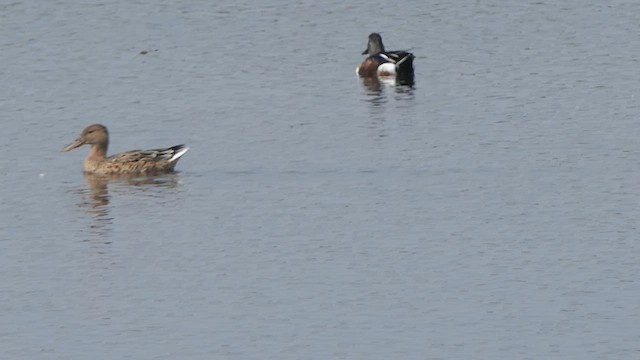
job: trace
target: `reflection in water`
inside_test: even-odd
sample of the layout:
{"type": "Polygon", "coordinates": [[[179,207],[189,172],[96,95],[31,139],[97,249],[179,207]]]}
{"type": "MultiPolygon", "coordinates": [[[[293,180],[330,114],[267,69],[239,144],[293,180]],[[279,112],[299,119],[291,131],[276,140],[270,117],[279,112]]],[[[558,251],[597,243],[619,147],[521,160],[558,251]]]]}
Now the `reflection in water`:
{"type": "Polygon", "coordinates": [[[111,243],[108,239],[108,234],[113,223],[113,218],[110,213],[111,212],[110,201],[111,197],[109,188],[118,195],[124,195],[159,187],[173,188],[177,186],[179,178],[177,174],[173,173],[160,176],[148,177],[116,175],[104,176],[89,174],[84,175],[87,188],[80,189],[76,192],[81,196],[81,200],[78,204],[93,220],[89,226],[89,233],[96,236],[99,242],[106,244],[111,243]]]}
{"type": "Polygon", "coordinates": [[[363,85],[368,89],[369,93],[380,93],[382,89],[381,79],[380,79],[376,76],[372,76],[374,77],[360,77],[361,80],[363,85]]]}
{"type": "Polygon", "coordinates": [[[371,112],[369,128],[374,130],[374,136],[379,140],[387,137],[385,123],[388,115],[386,111],[395,111],[399,108],[412,106],[414,98],[414,84],[413,77],[402,79],[394,77],[384,77],[375,76],[371,77],[359,77],[366,90],[365,96],[365,100],[371,105],[370,110],[371,112]],[[394,102],[392,107],[387,106],[389,102],[394,102]]]}
{"type": "Polygon", "coordinates": [[[380,76],[360,77],[364,85],[371,91],[375,92],[381,90],[383,86],[387,86],[392,87],[392,86],[413,88],[414,84],[415,84],[413,75],[409,76],[398,77],[394,76],[380,76]]]}
{"type": "Polygon", "coordinates": [[[385,95],[385,90],[389,89],[393,89],[395,93],[403,96],[407,95],[413,97],[414,85],[413,77],[409,78],[383,77],[374,76],[372,77],[360,77],[363,86],[367,89],[368,100],[372,105],[377,106],[381,105],[389,101],[385,95]]]}

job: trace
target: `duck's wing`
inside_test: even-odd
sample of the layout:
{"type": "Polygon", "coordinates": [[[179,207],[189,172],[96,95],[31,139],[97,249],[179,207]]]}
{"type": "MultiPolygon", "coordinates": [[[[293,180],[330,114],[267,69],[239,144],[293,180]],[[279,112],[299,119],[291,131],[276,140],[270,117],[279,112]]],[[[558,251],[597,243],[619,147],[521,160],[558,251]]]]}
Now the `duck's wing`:
{"type": "Polygon", "coordinates": [[[173,162],[179,159],[189,149],[184,144],[166,148],[147,150],[134,150],[121,153],[109,157],[108,160],[113,163],[119,163],[123,164],[125,163],[148,162],[161,162],[159,161],[173,162]]]}
{"type": "Polygon", "coordinates": [[[405,51],[390,51],[385,53],[385,54],[389,60],[390,61],[396,63],[401,63],[409,60],[413,60],[414,56],[411,52],[405,51]]]}

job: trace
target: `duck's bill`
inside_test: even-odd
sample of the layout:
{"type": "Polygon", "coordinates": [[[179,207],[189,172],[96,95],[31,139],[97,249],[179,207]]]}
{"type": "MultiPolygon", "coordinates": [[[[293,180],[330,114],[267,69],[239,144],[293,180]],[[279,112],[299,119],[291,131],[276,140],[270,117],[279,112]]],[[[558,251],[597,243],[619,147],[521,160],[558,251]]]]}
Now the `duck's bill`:
{"type": "Polygon", "coordinates": [[[370,50],[368,48],[366,49],[362,52],[362,55],[364,55],[368,54],[368,50],[370,50]]]}
{"type": "Polygon", "coordinates": [[[77,138],[74,142],[68,145],[61,150],[64,152],[66,152],[72,150],[81,146],[85,144],[84,143],[82,140],[78,139],[77,138]]]}

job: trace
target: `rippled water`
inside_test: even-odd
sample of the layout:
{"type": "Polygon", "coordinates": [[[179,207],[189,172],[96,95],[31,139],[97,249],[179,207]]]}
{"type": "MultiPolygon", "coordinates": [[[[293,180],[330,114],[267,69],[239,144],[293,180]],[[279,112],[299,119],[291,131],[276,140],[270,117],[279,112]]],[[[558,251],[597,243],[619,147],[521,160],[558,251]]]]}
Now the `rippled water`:
{"type": "Polygon", "coordinates": [[[0,271],[0,347],[7,359],[261,359],[270,358],[359,359],[631,359],[640,352],[637,220],[638,211],[638,30],[640,5],[634,2],[512,3],[485,1],[451,3],[404,1],[395,6],[373,2],[213,2],[204,1],[83,3],[52,1],[0,3],[0,81],[0,113],[3,123],[0,164],[0,271]],[[59,150],[95,121],[109,126],[112,152],[187,143],[190,149],[177,166],[178,173],[156,178],[104,181],[81,174],[86,147],[64,154],[59,150]],[[416,56],[416,82],[413,88],[363,81],[354,74],[369,32],[380,31],[388,49],[410,49],[416,56]]]}

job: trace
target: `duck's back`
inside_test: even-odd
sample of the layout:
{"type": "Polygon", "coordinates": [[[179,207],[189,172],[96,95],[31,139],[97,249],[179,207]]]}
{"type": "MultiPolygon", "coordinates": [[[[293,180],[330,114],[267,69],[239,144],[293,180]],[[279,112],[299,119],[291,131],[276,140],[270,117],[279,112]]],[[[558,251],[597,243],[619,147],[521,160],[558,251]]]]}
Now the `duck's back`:
{"type": "Polygon", "coordinates": [[[180,157],[186,153],[188,149],[185,145],[179,145],[168,148],[147,150],[134,150],[121,153],[111,156],[101,161],[86,159],[84,168],[85,172],[100,174],[130,174],[151,175],[165,173],[173,171],[180,157]]]}

